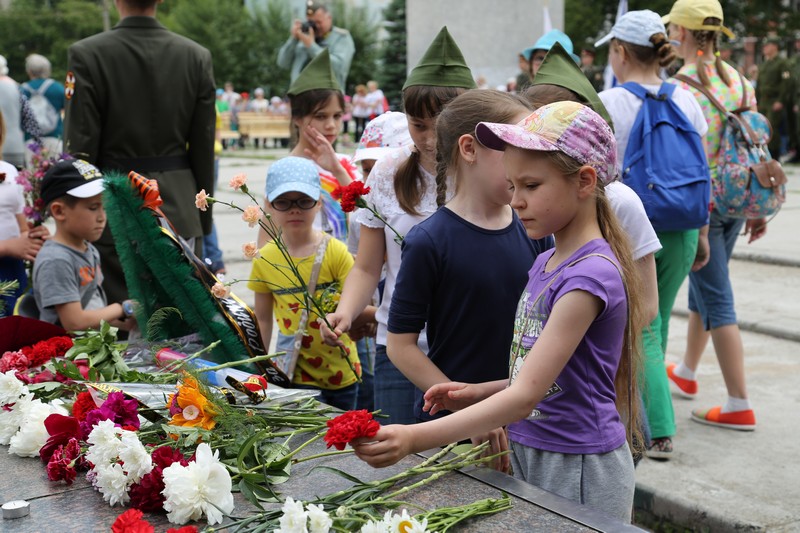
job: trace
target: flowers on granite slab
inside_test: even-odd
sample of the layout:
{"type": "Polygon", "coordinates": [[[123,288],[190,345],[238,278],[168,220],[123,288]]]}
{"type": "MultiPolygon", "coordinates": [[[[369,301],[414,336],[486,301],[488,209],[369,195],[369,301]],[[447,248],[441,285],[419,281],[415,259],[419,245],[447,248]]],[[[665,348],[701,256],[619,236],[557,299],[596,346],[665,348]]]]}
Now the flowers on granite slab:
{"type": "Polygon", "coordinates": [[[50,415],[55,413],[67,415],[67,411],[62,407],[60,402],[56,401],[49,403],[45,403],[35,398],[22,408],[22,422],[18,430],[11,438],[9,442],[9,453],[24,457],[35,457],[39,455],[39,451],[46,443],[49,437],[44,421],[50,415]]]}
{"type": "Polygon", "coordinates": [[[46,468],[49,481],[65,481],[67,485],[71,485],[76,477],[78,470],[83,470],[87,468],[86,462],[82,455],[80,445],[77,439],[71,437],[66,445],[61,445],[56,448],[49,458],[46,468]]]}
{"type": "Polygon", "coordinates": [[[231,477],[224,465],[218,460],[219,452],[211,450],[207,443],[202,443],[197,446],[194,461],[185,466],[175,462],[163,470],[164,489],[162,492],[165,497],[164,508],[167,512],[169,521],[179,525],[205,516],[210,525],[221,523],[224,515],[229,514],[234,508],[231,477]]]}
{"type": "Polygon", "coordinates": [[[131,486],[129,492],[131,506],[146,512],[156,512],[162,510],[165,499],[162,493],[164,489],[163,470],[175,463],[185,466],[189,464],[181,452],[168,446],[162,446],[155,449],[151,456],[153,466],[152,470],[131,486]]]}
{"type": "Polygon", "coordinates": [[[380,423],[375,420],[370,412],[366,410],[352,410],[344,413],[332,419],[327,422],[328,429],[324,438],[328,448],[334,446],[339,450],[343,450],[349,442],[358,438],[365,437],[374,437],[380,428],[380,423]]]}
{"type": "Polygon", "coordinates": [[[209,430],[214,428],[216,424],[215,417],[221,412],[202,392],[196,379],[190,376],[185,376],[177,392],[170,397],[168,405],[171,416],[170,425],[181,426],[199,427],[209,430]]]}
{"type": "MultiPolygon", "coordinates": [[[[129,509],[119,515],[112,525],[111,533],[154,533],[154,527],[148,521],[144,520],[142,511],[137,509],[129,509]]],[[[197,528],[194,526],[186,526],[179,528],[169,528],[166,533],[197,533],[197,528]]]]}

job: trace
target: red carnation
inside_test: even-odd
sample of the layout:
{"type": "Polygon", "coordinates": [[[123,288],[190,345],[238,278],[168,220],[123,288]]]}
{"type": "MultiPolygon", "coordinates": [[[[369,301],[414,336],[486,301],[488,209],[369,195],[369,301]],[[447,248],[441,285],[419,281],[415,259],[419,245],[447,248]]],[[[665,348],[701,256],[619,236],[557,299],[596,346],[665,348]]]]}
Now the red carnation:
{"type": "Polygon", "coordinates": [[[198,529],[194,526],[183,526],[183,527],[176,529],[177,528],[172,528],[168,529],[166,533],[197,533],[198,529]]]}
{"type": "Polygon", "coordinates": [[[33,345],[29,358],[31,367],[38,367],[43,365],[52,359],[56,354],[55,346],[51,345],[48,341],[41,341],[33,345]]]}
{"type": "Polygon", "coordinates": [[[73,417],[76,418],[79,422],[85,420],[88,413],[98,408],[90,392],[80,392],[77,396],[72,408],[73,417]]]}
{"type": "Polygon", "coordinates": [[[185,458],[181,452],[168,446],[162,446],[153,451],[151,458],[154,466],[153,470],[141,478],[139,482],[132,485],[129,491],[131,506],[143,511],[154,512],[162,510],[165,499],[162,493],[165,487],[163,480],[163,469],[175,463],[179,463],[183,466],[188,466],[189,462],[185,458]]]}
{"type": "Polygon", "coordinates": [[[49,415],[44,422],[45,428],[50,436],[45,445],[41,447],[39,452],[42,462],[48,463],[54,453],[60,446],[68,444],[70,440],[79,438],[79,423],[74,417],[70,417],[55,413],[49,415]]]}
{"type": "Polygon", "coordinates": [[[154,533],[154,527],[148,522],[142,519],[143,514],[142,511],[135,509],[130,509],[119,515],[112,525],[112,533],[154,533]]]}
{"type": "Polygon", "coordinates": [[[56,357],[63,357],[68,350],[73,347],[73,341],[71,337],[65,336],[61,336],[57,337],[54,337],[49,340],[49,342],[54,349],[56,357]]]}
{"type": "Polygon", "coordinates": [[[47,465],[46,469],[48,477],[51,481],[58,481],[62,480],[66,481],[67,485],[71,485],[77,475],[77,469],[85,466],[85,459],[82,459],[80,445],[76,439],[72,437],[66,445],[59,446],[52,455],[47,465]]]}
{"type": "Polygon", "coordinates": [[[328,429],[324,438],[328,448],[334,446],[339,450],[343,450],[348,443],[358,438],[365,437],[374,437],[380,428],[380,424],[374,419],[369,411],[364,409],[348,411],[332,419],[327,421],[328,429]]]}
{"type": "Polygon", "coordinates": [[[354,180],[347,187],[337,187],[332,193],[332,197],[339,200],[341,207],[344,212],[352,212],[358,207],[366,207],[366,203],[362,197],[370,192],[370,188],[365,186],[363,182],[358,180],[354,180]]]}

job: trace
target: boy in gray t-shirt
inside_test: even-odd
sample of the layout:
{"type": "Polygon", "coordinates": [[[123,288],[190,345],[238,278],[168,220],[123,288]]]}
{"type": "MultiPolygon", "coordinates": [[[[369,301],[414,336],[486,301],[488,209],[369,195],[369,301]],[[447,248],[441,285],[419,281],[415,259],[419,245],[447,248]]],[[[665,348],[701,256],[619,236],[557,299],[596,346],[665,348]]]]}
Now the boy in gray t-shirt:
{"type": "Polygon", "coordinates": [[[102,202],[103,176],[97,168],[83,160],[63,160],[52,166],[42,180],[41,195],[55,221],[56,231],[52,238],[44,244],[34,264],[33,275],[34,297],[39,308],[41,320],[61,325],[68,330],[81,330],[99,327],[102,320],[128,330],[136,322],[132,319],[133,307],[131,300],[108,305],[101,287],[102,277],[99,253],[91,243],[99,238],[106,224],[106,216],[102,202]]]}

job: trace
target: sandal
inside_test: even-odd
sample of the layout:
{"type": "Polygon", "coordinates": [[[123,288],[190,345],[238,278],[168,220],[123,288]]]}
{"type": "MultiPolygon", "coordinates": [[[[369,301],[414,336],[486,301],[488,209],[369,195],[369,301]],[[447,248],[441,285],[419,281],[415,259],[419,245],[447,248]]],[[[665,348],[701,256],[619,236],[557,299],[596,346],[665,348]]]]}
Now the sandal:
{"type": "Polygon", "coordinates": [[[660,460],[668,460],[672,457],[673,449],[673,445],[671,437],[663,437],[661,438],[653,439],[650,447],[647,449],[646,454],[648,458],[660,460]]]}

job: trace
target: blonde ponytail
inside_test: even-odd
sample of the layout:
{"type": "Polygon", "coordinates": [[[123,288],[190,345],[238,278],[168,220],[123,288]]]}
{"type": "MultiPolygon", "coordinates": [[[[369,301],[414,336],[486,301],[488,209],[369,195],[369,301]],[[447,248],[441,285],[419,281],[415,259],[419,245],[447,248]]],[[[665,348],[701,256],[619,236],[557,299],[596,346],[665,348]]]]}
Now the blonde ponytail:
{"type": "Polygon", "coordinates": [[[644,307],[642,299],[642,284],[635,263],[629,239],[618,220],[605,194],[604,187],[599,184],[596,199],[597,220],[602,234],[614,253],[621,268],[628,306],[628,317],[623,340],[622,354],[615,378],[616,402],[617,409],[623,420],[628,422],[626,431],[629,445],[635,457],[644,452],[644,443],[640,428],[640,396],[638,381],[641,365],[642,352],[641,329],[647,325],[644,319],[644,307]]]}

